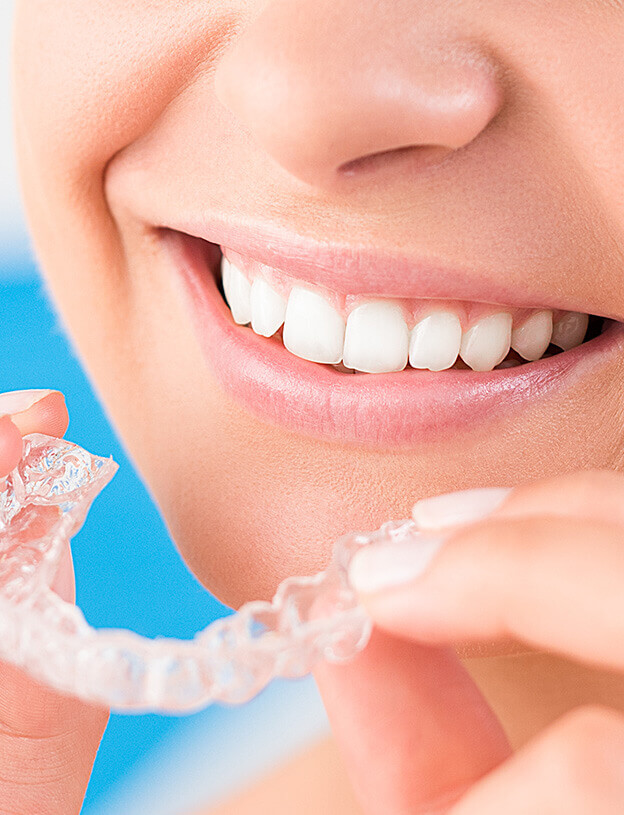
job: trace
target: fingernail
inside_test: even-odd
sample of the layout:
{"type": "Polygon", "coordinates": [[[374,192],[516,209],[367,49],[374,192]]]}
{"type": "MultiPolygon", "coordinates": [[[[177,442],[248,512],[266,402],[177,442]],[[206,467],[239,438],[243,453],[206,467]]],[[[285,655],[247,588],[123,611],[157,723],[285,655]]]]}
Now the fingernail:
{"type": "Polygon", "coordinates": [[[410,582],[424,573],[444,542],[444,537],[423,536],[408,542],[373,544],[358,551],[352,559],[349,570],[349,582],[356,591],[362,593],[372,593],[410,582]]]}
{"type": "Polygon", "coordinates": [[[0,393],[0,415],[11,415],[20,413],[26,411],[38,402],[55,391],[49,389],[38,389],[34,390],[22,390],[0,393]]]}
{"type": "Polygon", "coordinates": [[[511,491],[511,488],[482,488],[454,492],[419,500],[412,509],[412,516],[418,528],[423,531],[444,529],[456,526],[473,523],[486,517],[499,507],[511,491]]]}

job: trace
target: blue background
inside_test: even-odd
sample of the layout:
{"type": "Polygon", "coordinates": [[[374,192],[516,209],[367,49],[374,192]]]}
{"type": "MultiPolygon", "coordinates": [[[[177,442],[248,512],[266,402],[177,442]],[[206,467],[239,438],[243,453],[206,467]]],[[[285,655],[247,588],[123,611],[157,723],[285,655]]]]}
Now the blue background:
{"type": "MultiPolygon", "coordinates": [[[[42,285],[32,271],[21,268],[19,278],[9,283],[12,269],[4,269],[5,282],[0,291],[0,347],[3,353],[0,368],[0,391],[34,387],[51,387],[64,392],[70,411],[71,421],[66,437],[92,452],[107,456],[111,454],[120,467],[112,482],[95,502],[85,527],[73,542],[77,586],[77,601],[90,623],[98,627],[127,627],[149,637],[159,634],[189,638],[201,627],[226,612],[197,582],[182,563],[153,504],[124,455],[123,451],[96,400],[50,308],[42,285]]],[[[178,718],[149,715],[140,717],[113,714],[95,766],[84,811],[89,814],[118,774],[126,772],[178,723],[178,718]]]]}

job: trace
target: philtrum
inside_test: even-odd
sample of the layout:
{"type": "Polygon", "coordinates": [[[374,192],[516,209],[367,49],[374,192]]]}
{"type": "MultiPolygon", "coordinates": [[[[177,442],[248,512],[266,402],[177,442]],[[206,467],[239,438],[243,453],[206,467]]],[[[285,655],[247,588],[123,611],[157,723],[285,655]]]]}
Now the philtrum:
{"type": "Polygon", "coordinates": [[[17,665],[38,680],[62,692],[118,710],[139,711],[193,712],[213,702],[236,704],[249,700],[275,677],[297,677],[308,673],[319,658],[342,663],[366,647],[372,624],[347,581],[350,558],[362,545],[417,535],[414,521],[388,522],[374,533],[345,535],[335,543],[332,561],[326,570],[311,577],[291,577],[281,583],[271,603],[260,601],[247,603],[238,612],[212,623],[189,641],[166,638],[148,639],[128,630],[96,630],[88,624],[79,608],[61,599],[51,588],[62,553],[83,523],[93,500],[112,478],[119,467],[111,458],[95,457],[71,442],[39,434],[24,436],[24,454],[17,468],[8,476],[0,498],[0,660],[17,665]]]}

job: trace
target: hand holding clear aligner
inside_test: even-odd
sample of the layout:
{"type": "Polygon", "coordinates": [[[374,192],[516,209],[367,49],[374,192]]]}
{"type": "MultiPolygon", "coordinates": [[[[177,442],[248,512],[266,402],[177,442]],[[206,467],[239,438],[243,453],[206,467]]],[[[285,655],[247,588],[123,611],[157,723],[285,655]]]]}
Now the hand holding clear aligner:
{"type": "Polygon", "coordinates": [[[0,497],[0,660],[18,665],[33,677],[58,690],[120,710],[190,712],[217,701],[232,704],[248,701],[275,677],[295,677],[307,674],[320,657],[336,663],[350,659],[368,643],[372,624],[347,582],[349,560],[358,549],[372,542],[415,536],[414,521],[389,522],[372,534],[349,534],[336,541],[332,561],[325,571],[311,577],[292,577],[281,583],[271,603],[257,601],[246,604],[237,613],[214,622],[189,641],[166,638],[148,639],[126,630],[96,630],[89,626],[79,608],[62,600],[50,588],[67,541],[78,532],[95,497],[113,477],[119,466],[112,460],[94,456],[67,440],[36,434],[24,437],[24,455],[18,467],[9,475],[0,497]]]}

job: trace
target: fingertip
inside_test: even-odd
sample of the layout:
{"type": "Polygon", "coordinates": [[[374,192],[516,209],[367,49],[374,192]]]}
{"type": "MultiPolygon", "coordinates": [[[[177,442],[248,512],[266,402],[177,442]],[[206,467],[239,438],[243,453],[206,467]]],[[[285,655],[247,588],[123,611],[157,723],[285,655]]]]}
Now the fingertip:
{"type": "Polygon", "coordinates": [[[0,478],[8,475],[17,465],[21,459],[23,450],[23,445],[22,436],[19,429],[9,416],[0,416],[0,478]]]}
{"type": "Polygon", "coordinates": [[[62,437],[67,430],[69,423],[69,415],[64,394],[58,391],[54,391],[45,398],[34,407],[35,415],[42,426],[46,428],[45,432],[49,435],[54,436],[62,437]]]}
{"type": "Polygon", "coordinates": [[[64,395],[59,391],[51,391],[25,411],[12,415],[12,420],[19,429],[23,436],[32,433],[40,433],[61,438],[65,433],[69,424],[69,416],[64,395]]]}

